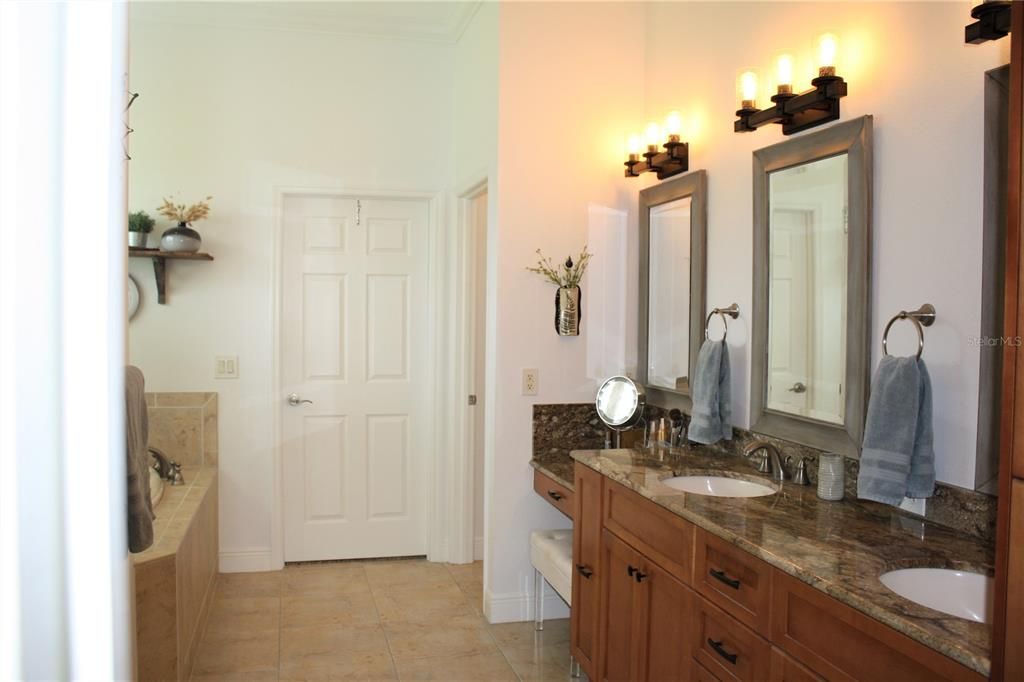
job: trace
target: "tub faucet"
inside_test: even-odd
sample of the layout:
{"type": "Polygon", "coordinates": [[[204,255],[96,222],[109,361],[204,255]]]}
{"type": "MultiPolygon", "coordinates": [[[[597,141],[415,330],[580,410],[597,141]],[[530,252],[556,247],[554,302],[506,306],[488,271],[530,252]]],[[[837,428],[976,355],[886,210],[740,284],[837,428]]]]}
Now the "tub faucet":
{"type": "Polygon", "coordinates": [[[155,461],[153,467],[162,479],[169,481],[173,485],[181,485],[184,481],[181,471],[181,467],[179,463],[168,458],[163,452],[158,449],[150,446],[148,449],[151,456],[155,461]]]}
{"type": "Polygon", "coordinates": [[[744,453],[748,458],[755,456],[758,452],[763,451],[756,464],[757,470],[762,473],[772,474],[772,478],[776,481],[781,482],[786,479],[786,472],[782,462],[777,448],[767,441],[761,440],[756,440],[745,446],[744,453]]]}

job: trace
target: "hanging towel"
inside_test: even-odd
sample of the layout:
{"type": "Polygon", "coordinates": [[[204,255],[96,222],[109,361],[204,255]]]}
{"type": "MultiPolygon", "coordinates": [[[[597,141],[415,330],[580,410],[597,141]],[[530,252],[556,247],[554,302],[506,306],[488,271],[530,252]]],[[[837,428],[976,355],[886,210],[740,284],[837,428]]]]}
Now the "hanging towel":
{"type": "Polygon", "coordinates": [[[692,385],[692,416],[688,433],[688,440],[704,444],[713,444],[723,439],[728,440],[732,439],[730,372],[728,350],[724,340],[717,341],[705,340],[699,352],[692,385]]]}
{"type": "Polygon", "coordinates": [[[899,506],[904,497],[925,498],[932,496],[935,482],[932,411],[932,390],[930,377],[924,362],[918,358],[884,356],[873,377],[858,478],[858,498],[899,506]]]}
{"type": "Polygon", "coordinates": [[[125,374],[126,404],[127,506],[128,543],[130,552],[137,553],[146,550],[153,542],[153,515],[149,484],[150,480],[148,444],[148,414],[144,395],[145,387],[143,374],[137,367],[127,366],[125,374]]]}

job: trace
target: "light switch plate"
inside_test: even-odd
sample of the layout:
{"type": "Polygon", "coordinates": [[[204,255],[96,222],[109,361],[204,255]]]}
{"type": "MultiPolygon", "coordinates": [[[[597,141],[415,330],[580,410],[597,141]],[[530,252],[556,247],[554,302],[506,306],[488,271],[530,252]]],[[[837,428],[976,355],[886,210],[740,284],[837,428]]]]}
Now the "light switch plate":
{"type": "Polygon", "coordinates": [[[539,369],[524,369],[522,376],[522,395],[527,396],[534,396],[538,395],[539,387],[539,369]]]}
{"type": "Polygon", "coordinates": [[[234,379],[238,378],[238,356],[215,356],[215,368],[214,379],[234,379]]]}

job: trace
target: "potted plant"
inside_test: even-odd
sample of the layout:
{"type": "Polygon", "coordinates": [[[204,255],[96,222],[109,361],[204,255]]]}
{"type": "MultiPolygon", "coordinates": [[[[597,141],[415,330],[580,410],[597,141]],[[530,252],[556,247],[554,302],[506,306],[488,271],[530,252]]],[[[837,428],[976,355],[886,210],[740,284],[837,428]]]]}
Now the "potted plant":
{"type": "Polygon", "coordinates": [[[148,235],[154,228],[155,220],[144,211],[137,211],[128,215],[128,241],[129,247],[145,248],[147,243],[148,235]]]}
{"type": "Polygon", "coordinates": [[[191,224],[208,216],[210,209],[209,202],[213,196],[208,196],[203,200],[188,206],[184,204],[175,204],[171,199],[165,198],[163,204],[156,210],[163,216],[176,222],[177,226],[164,232],[161,238],[160,249],[166,251],[192,253],[197,252],[201,245],[201,237],[199,233],[191,228],[191,224]]]}
{"type": "Polygon", "coordinates": [[[558,334],[564,336],[579,336],[579,325],[582,313],[581,304],[581,290],[579,286],[592,254],[588,252],[586,245],[574,263],[570,255],[560,266],[554,266],[549,258],[544,257],[540,249],[537,249],[538,260],[536,267],[526,267],[528,271],[538,274],[559,287],[555,299],[555,327],[558,334]]]}

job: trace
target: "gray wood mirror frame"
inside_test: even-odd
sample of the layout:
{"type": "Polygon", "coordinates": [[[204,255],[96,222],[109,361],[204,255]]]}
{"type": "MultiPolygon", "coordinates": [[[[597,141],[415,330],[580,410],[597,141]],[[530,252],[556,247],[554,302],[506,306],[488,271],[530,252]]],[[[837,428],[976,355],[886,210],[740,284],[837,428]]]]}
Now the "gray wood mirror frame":
{"type": "Polygon", "coordinates": [[[639,199],[639,292],[638,381],[647,391],[649,398],[664,406],[690,409],[689,383],[703,336],[703,319],[705,304],[707,197],[707,176],[705,170],[691,172],[641,191],[639,199]]]}
{"type": "Polygon", "coordinates": [[[872,185],[872,117],[865,116],[753,152],[753,300],[752,321],[751,430],[853,457],[859,457],[866,412],[870,367],[870,304],[872,185]]]}

